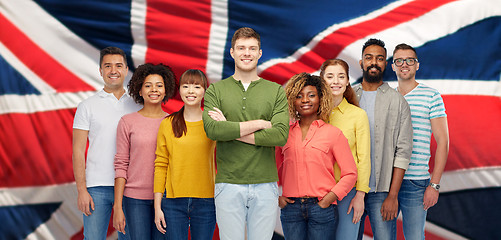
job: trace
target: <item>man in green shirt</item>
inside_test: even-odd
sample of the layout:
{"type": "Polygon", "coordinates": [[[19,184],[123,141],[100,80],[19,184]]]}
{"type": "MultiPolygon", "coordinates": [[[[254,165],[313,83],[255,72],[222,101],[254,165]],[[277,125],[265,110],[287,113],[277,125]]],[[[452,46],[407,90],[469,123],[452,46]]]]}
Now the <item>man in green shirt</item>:
{"type": "Polygon", "coordinates": [[[235,62],[235,75],[208,86],[205,97],[203,120],[206,133],[209,138],[217,141],[216,159],[217,163],[217,171],[215,192],[216,215],[221,239],[245,239],[245,233],[247,228],[247,240],[253,240],[272,239],[278,208],[278,178],[275,160],[275,146],[283,146],[287,140],[289,124],[287,101],[283,88],[279,84],[260,78],[257,74],[257,63],[262,54],[259,34],[250,28],[245,27],[237,30],[233,35],[230,53],[235,62]]]}

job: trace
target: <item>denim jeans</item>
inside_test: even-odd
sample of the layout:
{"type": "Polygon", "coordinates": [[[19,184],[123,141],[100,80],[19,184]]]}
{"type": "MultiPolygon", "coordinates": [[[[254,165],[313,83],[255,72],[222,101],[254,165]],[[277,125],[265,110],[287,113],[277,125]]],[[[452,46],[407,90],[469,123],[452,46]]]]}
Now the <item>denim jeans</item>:
{"type": "Polygon", "coordinates": [[[289,198],[296,202],[287,204],[281,211],[280,217],[285,239],[290,240],[327,240],[336,239],[336,230],[338,222],[338,211],[337,205],[333,204],[326,208],[321,208],[318,204],[318,198],[289,198]]]}
{"type": "Polygon", "coordinates": [[[381,214],[381,209],[382,205],[388,194],[388,192],[369,192],[365,198],[365,210],[363,215],[361,219],[360,229],[358,239],[361,240],[363,236],[364,228],[365,217],[369,215],[370,224],[372,229],[373,235],[373,240],[396,240],[396,218],[390,221],[384,221],[381,214]]]}
{"type": "Polygon", "coordinates": [[[399,193],[398,199],[399,203],[399,208],[402,212],[403,229],[404,235],[406,240],[425,240],[424,230],[427,212],[424,209],[423,201],[425,191],[431,179],[419,180],[414,180],[404,179],[401,186],[399,193]]]}
{"type": "Polygon", "coordinates": [[[354,213],[353,208],[350,213],[351,214],[347,214],[351,200],[355,197],[356,193],[356,188],[353,188],[342,200],[337,202],[338,210],[339,214],[338,225],[336,235],[336,239],[347,240],[353,240],[357,239],[358,234],[360,225],[360,221],[355,224],[352,222],[354,213]]]}
{"type": "Polygon", "coordinates": [[[154,222],[154,211],[153,200],[144,200],[131,198],[124,196],[123,201],[124,212],[126,220],[126,227],[128,224],[128,234],[126,229],[126,234],[129,235],[131,240],[148,239],[160,240],[164,238],[163,234],[158,231],[154,222]]]}
{"type": "Polygon", "coordinates": [[[218,183],[215,186],[215,193],[216,215],[221,240],[241,240],[245,239],[245,232],[247,226],[247,240],[256,240],[271,239],[274,231],[278,209],[278,186],[276,182],[256,184],[240,184],[218,183]]]}
{"type": "Polygon", "coordinates": [[[166,230],[166,239],[178,240],[176,239],[187,240],[188,238],[188,229],[190,229],[192,240],[210,240],[213,238],[216,222],[216,216],[214,200],[213,198],[164,198],[162,200],[162,210],[164,214],[167,227],[166,230]]]}
{"type": "MultiPolygon", "coordinates": [[[[114,186],[98,186],[96,187],[92,187],[86,188],[92,198],[95,206],[94,212],[91,208],[92,215],[87,216],[83,215],[84,229],[84,239],[95,240],[106,240],[107,232],[110,221],[112,211],[114,202],[114,186]]],[[[130,238],[122,233],[118,233],[118,240],[127,240],[130,238]]],[[[127,225],[125,230],[127,235],[128,230],[127,225]]]]}

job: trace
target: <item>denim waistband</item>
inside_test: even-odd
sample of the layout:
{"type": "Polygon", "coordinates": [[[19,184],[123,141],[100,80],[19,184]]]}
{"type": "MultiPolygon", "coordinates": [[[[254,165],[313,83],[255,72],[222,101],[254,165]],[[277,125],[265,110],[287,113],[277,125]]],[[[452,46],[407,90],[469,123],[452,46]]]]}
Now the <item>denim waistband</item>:
{"type": "Polygon", "coordinates": [[[317,203],[319,202],[318,197],[290,197],[288,198],[295,201],[295,203],[317,203]]]}

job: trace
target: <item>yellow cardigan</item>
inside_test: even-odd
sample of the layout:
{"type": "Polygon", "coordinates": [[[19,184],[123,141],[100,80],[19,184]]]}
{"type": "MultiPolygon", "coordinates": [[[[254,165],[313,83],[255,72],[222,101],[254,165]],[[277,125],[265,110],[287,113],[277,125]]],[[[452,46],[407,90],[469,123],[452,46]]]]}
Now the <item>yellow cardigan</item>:
{"type": "MultiPolygon", "coordinates": [[[[329,123],[334,126],[340,129],[348,140],[349,145],[354,159],[357,166],[358,177],[355,186],[357,191],[362,191],[367,193],[370,190],[369,185],[369,180],[371,171],[370,154],[370,130],[368,118],[366,112],[360,108],[347,102],[347,101],[344,97],[342,101],[338,106],[334,108],[330,115],[329,123]]],[[[336,181],[339,181],[340,171],[339,167],[335,163],[335,173],[336,181]]]]}
{"type": "Polygon", "coordinates": [[[214,157],[215,142],[206,137],[202,120],[197,122],[186,122],[187,128],[187,133],[179,138],[175,138],[172,128],[171,118],[169,116],[161,122],[157,138],[157,144],[155,164],[154,183],[154,192],[166,193],[167,198],[189,197],[204,198],[214,198],[214,192],[215,170],[214,157]]]}

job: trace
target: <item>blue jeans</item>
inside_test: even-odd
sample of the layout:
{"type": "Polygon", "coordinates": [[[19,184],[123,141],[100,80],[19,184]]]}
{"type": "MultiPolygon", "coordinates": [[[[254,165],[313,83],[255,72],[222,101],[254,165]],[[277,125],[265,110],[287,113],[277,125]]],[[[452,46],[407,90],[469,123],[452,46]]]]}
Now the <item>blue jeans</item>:
{"type": "Polygon", "coordinates": [[[414,180],[404,179],[401,186],[399,193],[398,199],[399,203],[399,208],[402,212],[403,229],[405,240],[425,240],[424,230],[427,212],[424,209],[423,201],[424,199],[424,194],[427,187],[429,185],[430,179],[420,180],[414,180]]]}
{"type": "Polygon", "coordinates": [[[374,240],[396,240],[396,217],[392,220],[388,221],[384,221],[381,214],[381,209],[382,205],[388,194],[388,192],[369,192],[365,198],[365,210],[363,215],[362,215],[359,234],[357,239],[361,240],[363,236],[364,228],[365,217],[369,216],[370,223],[374,237],[374,240]]]}
{"type": "Polygon", "coordinates": [[[167,227],[166,232],[167,239],[177,240],[179,239],[183,240],[188,238],[188,228],[191,232],[191,240],[212,240],[216,223],[216,214],[214,200],[213,198],[163,198],[162,200],[162,210],[164,214],[167,227]]]}
{"type": "Polygon", "coordinates": [[[336,235],[336,239],[347,240],[352,240],[357,239],[358,231],[359,233],[360,222],[355,224],[352,222],[354,213],[353,208],[349,215],[347,214],[351,200],[355,197],[356,193],[356,188],[354,188],[340,201],[338,200],[337,204],[339,213],[339,217],[337,230],[336,235]]]}
{"type": "Polygon", "coordinates": [[[159,240],[164,239],[163,234],[158,231],[154,222],[154,211],[153,200],[143,200],[131,198],[124,196],[123,201],[124,212],[126,220],[126,227],[128,224],[128,234],[126,229],[126,234],[130,236],[130,240],[145,239],[150,239],[159,240]]]}
{"type": "Polygon", "coordinates": [[[216,216],[221,240],[236,240],[245,239],[246,226],[247,228],[247,240],[256,240],[271,239],[274,231],[278,209],[278,186],[276,182],[256,184],[240,184],[218,183],[215,186],[215,194],[216,216]]]}
{"type": "Polygon", "coordinates": [[[332,204],[328,207],[324,209],[319,206],[317,198],[289,198],[296,202],[287,204],[281,211],[280,217],[285,239],[290,240],[327,240],[336,239],[336,230],[338,222],[338,209],[336,205],[332,204]]]}
{"type": "MultiPolygon", "coordinates": [[[[94,212],[91,208],[92,215],[87,216],[83,215],[84,229],[84,239],[95,240],[106,240],[107,232],[110,221],[112,211],[114,202],[114,186],[98,186],[96,187],[92,187],[86,188],[92,198],[95,206],[94,212]]],[[[126,240],[130,238],[122,233],[118,233],[118,240],[126,240]]],[[[128,229],[125,229],[127,235],[128,229]]]]}

